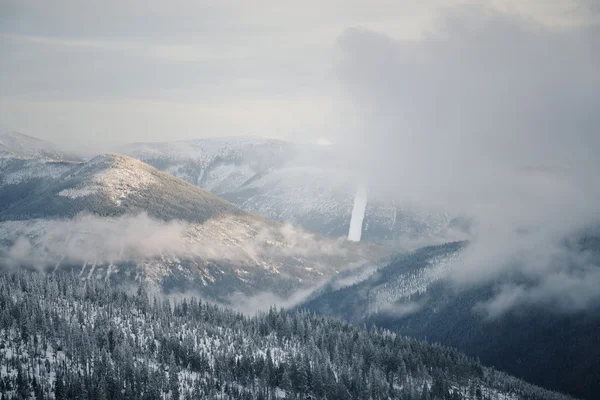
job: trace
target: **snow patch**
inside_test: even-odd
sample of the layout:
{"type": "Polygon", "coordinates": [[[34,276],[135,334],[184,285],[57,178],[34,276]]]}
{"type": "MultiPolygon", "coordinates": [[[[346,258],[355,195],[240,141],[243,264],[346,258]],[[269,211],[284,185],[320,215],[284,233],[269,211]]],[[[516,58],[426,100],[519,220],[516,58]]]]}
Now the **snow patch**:
{"type": "Polygon", "coordinates": [[[115,160],[117,164],[121,164],[125,168],[110,168],[104,173],[95,177],[94,181],[99,185],[103,186],[111,201],[118,204],[130,194],[158,183],[155,177],[151,174],[143,163],[137,160],[129,159],[119,159],[115,160]]]}
{"type": "Polygon", "coordinates": [[[207,171],[203,170],[202,179],[202,186],[206,189],[214,193],[222,193],[233,192],[256,174],[249,166],[245,165],[226,164],[222,164],[207,171]]]}
{"type": "Polygon", "coordinates": [[[73,188],[71,189],[65,189],[58,193],[58,196],[65,197],[73,199],[81,198],[82,197],[86,197],[98,192],[99,188],[92,186],[82,188],[78,189],[73,188]]]}

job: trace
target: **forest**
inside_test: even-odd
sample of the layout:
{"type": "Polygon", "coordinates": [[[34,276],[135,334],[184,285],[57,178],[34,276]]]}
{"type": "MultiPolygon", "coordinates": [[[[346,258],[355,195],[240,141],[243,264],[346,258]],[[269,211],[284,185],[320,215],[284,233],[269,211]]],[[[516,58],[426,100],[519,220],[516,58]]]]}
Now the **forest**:
{"type": "Polygon", "coordinates": [[[108,282],[82,279],[69,271],[47,274],[22,269],[0,271],[0,399],[205,399],[557,399],[565,399],[569,397],[539,388],[487,367],[455,350],[398,335],[387,330],[358,328],[337,319],[316,316],[308,312],[274,309],[251,317],[192,297],[173,298],[149,295],[144,285],[133,288],[118,287],[108,282]]]}

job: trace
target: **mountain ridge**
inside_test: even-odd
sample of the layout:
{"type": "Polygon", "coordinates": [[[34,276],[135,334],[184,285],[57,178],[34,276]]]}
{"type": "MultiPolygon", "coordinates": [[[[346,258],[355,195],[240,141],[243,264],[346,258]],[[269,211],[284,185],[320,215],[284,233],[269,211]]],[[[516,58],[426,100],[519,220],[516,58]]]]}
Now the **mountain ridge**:
{"type": "Polygon", "coordinates": [[[342,269],[378,257],[380,250],[374,247],[354,246],[343,241],[319,236],[245,211],[207,191],[131,157],[108,153],[84,162],[59,162],[43,160],[26,160],[16,157],[4,159],[0,166],[0,242],[4,243],[4,258],[47,269],[70,268],[89,278],[136,280],[141,276],[160,290],[173,291],[199,290],[215,300],[228,303],[236,293],[248,295],[270,292],[284,299],[300,289],[305,288],[342,269]]]}
{"type": "Polygon", "coordinates": [[[10,154],[23,158],[40,158],[57,161],[78,161],[82,159],[75,154],[61,150],[54,144],[44,140],[28,135],[14,131],[0,131],[0,153],[5,155],[10,154]]]}
{"type": "MultiPolygon", "coordinates": [[[[348,235],[355,191],[360,183],[350,171],[341,170],[335,160],[332,146],[304,145],[266,139],[233,138],[209,138],[174,142],[140,143],[124,146],[121,151],[177,176],[191,183],[205,188],[250,212],[283,222],[293,223],[311,231],[331,236],[344,237],[348,235]]],[[[452,219],[447,213],[398,205],[393,202],[372,196],[368,199],[363,229],[363,238],[368,241],[382,243],[387,241],[396,242],[400,239],[415,239],[429,238],[438,234],[448,227],[452,219]]]]}

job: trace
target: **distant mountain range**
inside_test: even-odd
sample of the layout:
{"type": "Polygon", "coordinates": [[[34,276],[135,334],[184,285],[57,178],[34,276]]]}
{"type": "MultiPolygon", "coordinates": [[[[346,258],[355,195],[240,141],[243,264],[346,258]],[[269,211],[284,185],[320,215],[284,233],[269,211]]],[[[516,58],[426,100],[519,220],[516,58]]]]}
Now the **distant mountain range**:
{"type": "Polygon", "coordinates": [[[80,160],[79,156],[64,151],[54,144],[26,135],[16,132],[9,131],[5,132],[3,130],[0,134],[0,157],[7,155],[30,159],[41,159],[57,161],[76,161],[80,160]]]}
{"type": "MultiPolygon", "coordinates": [[[[277,140],[234,137],[158,143],[137,143],[121,147],[118,151],[139,159],[161,170],[168,172],[230,201],[245,210],[271,219],[295,224],[311,231],[331,236],[348,236],[355,192],[361,183],[354,174],[339,168],[336,164],[332,146],[300,145],[277,140]]],[[[377,242],[430,238],[445,230],[454,218],[443,212],[405,208],[390,200],[369,195],[363,226],[362,240],[377,242]]]]}
{"type": "Polygon", "coordinates": [[[75,268],[82,277],[119,280],[147,279],[154,287],[164,291],[201,291],[203,296],[228,303],[237,293],[247,296],[268,292],[285,299],[298,289],[309,287],[344,268],[378,258],[384,251],[376,246],[356,245],[338,239],[326,238],[246,212],[209,192],[131,157],[114,154],[98,156],[88,161],[67,161],[61,153],[39,153],[39,142],[32,149],[25,146],[30,140],[26,136],[23,145],[13,142],[12,146],[21,149],[16,153],[5,151],[0,161],[0,242],[4,245],[3,255],[6,260],[41,268],[75,268]]]}
{"type": "MultiPolygon", "coordinates": [[[[131,156],[196,186],[203,188],[249,212],[270,219],[291,224],[319,234],[345,238],[349,232],[354,196],[361,182],[351,173],[337,167],[330,146],[301,145],[269,139],[238,137],[158,143],[135,143],[115,149],[117,153],[131,156]]],[[[430,239],[445,231],[453,221],[453,217],[443,212],[406,207],[369,194],[362,230],[362,240],[378,243],[430,239]]],[[[61,163],[82,161],[83,157],[62,151],[53,144],[14,132],[0,134],[0,157],[9,156],[10,161],[0,161],[4,184],[18,183],[22,180],[46,179],[49,175],[59,177],[68,167],[61,163]]]]}

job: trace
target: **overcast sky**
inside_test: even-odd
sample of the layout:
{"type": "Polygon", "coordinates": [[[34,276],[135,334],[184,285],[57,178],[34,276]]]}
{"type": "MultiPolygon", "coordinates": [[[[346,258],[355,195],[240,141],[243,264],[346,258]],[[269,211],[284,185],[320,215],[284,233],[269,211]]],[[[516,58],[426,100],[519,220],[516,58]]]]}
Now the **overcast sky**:
{"type": "MultiPolygon", "coordinates": [[[[346,37],[347,29],[358,27],[386,35],[397,40],[418,42],[428,32],[435,31],[440,15],[466,1],[454,0],[410,1],[400,0],[351,1],[333,0],[278,1],[274,0],[236,1],[229,0],[211,1],[106,0],[98,2],[75,0],[0,0],[0,127],[18,131],[68,145],[88,144],[105,147],[123,142],[168,140],[229,135],[256,135],[305,142],[337,139],[346,119],[347,84],[339,75],[340,38],[346,37]]],[[[518,14],[558,29],[589,23],[596,15],[595,1],[575,0],[499,0],[489,2],[488,6],[513,14],[518,14]]]]}

